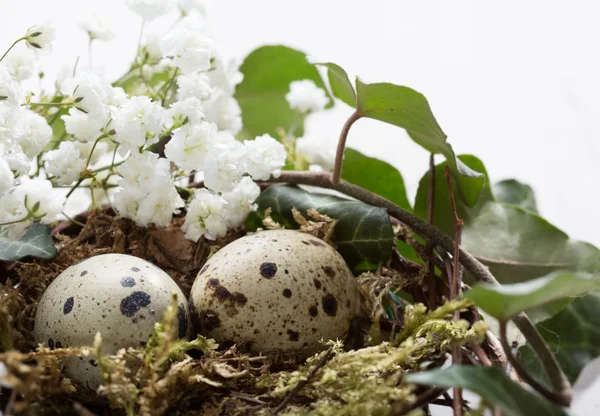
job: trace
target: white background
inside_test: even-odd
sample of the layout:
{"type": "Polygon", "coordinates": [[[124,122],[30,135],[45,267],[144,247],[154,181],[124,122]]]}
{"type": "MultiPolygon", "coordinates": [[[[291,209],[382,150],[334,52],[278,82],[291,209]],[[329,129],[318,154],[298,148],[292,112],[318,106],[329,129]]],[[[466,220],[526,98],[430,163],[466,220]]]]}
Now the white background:
{"type": "MultiPolygon", "coordinates": [[[[322,60],[333,61],[369,82],[391,82],[412,87],[426,95],[439,122],[457,153],[472,153],[483,160],[492,179],[516,178],[532,185],[535,189],[541,214],[573,237],[600,245],[599,207],[600,115],[600,47],[599,2],[572,0],[568,2],[543,0],[490,2],[486,1],[334,0],[214,0],[207,4],[212,31],[223,55],[242,58],[258,45],[283,43],[300,49],[322,60]]],[[[30,26],[50,19],[59,27],[54,52],[47,60],[56,67],[60,61],[72,65],[78,55],[87,62],[86,36],[77,27],[77,18],[87,12],[97,12],[110,20],[119,33],[115,41],[94,45],[94,62],[106,67],[108,75],[116,79],[129,65],[136,47],[140,20],[125,7],[122,0],[0,0],[0,51],[4,50],[30,26]]],[[[355,124],[349,136],[349,145],[399,167],[412,199],[419,180],[427,168],[428,154],[411,141],[402,130],[364,118],[355,124]]],[[[314,117],[309,122],[309,133],[335,139],[351,110],[341,103],[334,109],[314,117]]],[[[149,31],[166,31],[174,15],[150,25],[149,31]]]]}

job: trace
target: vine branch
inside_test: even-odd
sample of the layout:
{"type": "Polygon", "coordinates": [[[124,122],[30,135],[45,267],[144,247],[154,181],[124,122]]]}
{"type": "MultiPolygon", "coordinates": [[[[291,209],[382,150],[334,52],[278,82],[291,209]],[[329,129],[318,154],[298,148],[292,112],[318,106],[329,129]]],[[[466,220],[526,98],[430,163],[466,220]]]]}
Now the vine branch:
{"type": "Polygon", "coordinates": [[[347,136],[352,125],[352,124],[363,116],[357,109],[348,119],[345,123],[340,134],[337,148],[333,173],[332,182],[337,185],[340,181],[342,165],[345,147],[347,136]]]}
{"type": "MultiPolygon", "coordinates": [[[[334,190],[371,205],[386,208],[389,214],[408,226],[415,232],[426,238],[431,238],[435,243],[449,252],[454,252],[455,245],[453,240],[444,233],[410,212],[406,211],[388,200],[351,183],[341,180],[337,183],[333,182],[331,174],[324,172],[292,171],[285,171],[277,178],[271,178],[267,182],[311,185],[334,190]]],[[[538,357],[554,389],[561,392],[565,397],[571,397],[571,387],[568,380],[553,354],[533,324],[525,313],[520,313],[512,319],[538,357]]],[[[497,281],[486,266],[465,250],[459,247],[457,257],[462,265],[472,276],[476,281],[499,285],[497,281]]]]}

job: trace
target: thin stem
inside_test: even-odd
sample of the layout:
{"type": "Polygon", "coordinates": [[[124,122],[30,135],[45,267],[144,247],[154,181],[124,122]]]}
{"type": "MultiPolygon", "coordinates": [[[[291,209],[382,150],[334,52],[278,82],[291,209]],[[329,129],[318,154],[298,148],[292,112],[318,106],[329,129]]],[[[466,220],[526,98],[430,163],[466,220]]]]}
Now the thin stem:
{"type": "Polygon", "coordinates": [[[71,222],[82,227],[83,227],[86,225],[81,222],[74,219],[69,216],[63,211],[62,214],[63,215],[71,222]]]}
{"type": "Polygon", "coordinates": [[[90,36],[88,44],[88,64],[91,69],[92,67],[92,44],[94,39],[90,36]]]}
{"type": "MultiPolygon", "coordinates": [[[[429,306],[432,311],[437,305],[437,285],[435,272],[434,255],[433,256],[434,245],[432,240],[429,237],[426,241],[425,253],[428,257],[428,278],[429,300],[429,306]]],[[[434,158],[435,154],[431,152],[430,156],[429,167],[429,186],[428,195],[427,218],[427,222],[433,226],[435,199],[435,162],[434,158]]]]}
{"type": "Polygon", "coordinates": [[[512,353],[512,351],[507,339],[506,330],[507,325],[505,321],[499,321],[499,331],[500,341],[504,350],[508,360],[511,364],[519,376],[524,381],[549,400],[562,406],[569,406],[571,402],[572,398],[570,393],[560,392],[555,392],[548,390],[548,388],[534,378],[522,367],[520,363],[512,353]]]}
{"type": "Polygon", "coordinates": [[[362,116],[357,109],[349,118],[345,123],[340,134],[337,148],[335,161],[332,180],[333,184],[336,184],[340,182],[341,172],[344,153],[347,136],[352,125],[356,121],[362,117],[362,116]]]}
{"type": "Polygon", "coordinates": [[[96,147],[99,142],[100,141],[108,136],[109,135],[105,133],[98,137],[94,142],[91,150],[85,165],[84,170],[87,170],[88,167],[90,162],[93,155],[93,153],[96,147]]]}
{"type": "Polygon", "coordinates": [[[165,90],[163,95],[161,99],[161,105],[163,105],[164,106],[168,93],[172,86],[175,79],[179,72],[179,68],[176,68],[172,77],[169,82],[167,87],[165,90]]]}
{"type": "Polygon", "coordinates": [[[0,63],[3,60],[14,46],[21,41],[26,39],[26,37],[22,37],[18,39],[17,39],[8,49],[2,56],[0,59],[0,63]]]}
{"type": "MultiPolygon", "coordinates": [[[[424,221],[415,215],[405,210],[384,198],[343,180],[333,183],[331,174],[323,172],[288,171],[283,171],[278,178],[271,178],[267,182],[300,184],[311,185],[335,190],[371,205],[386,208],[389,214],[408,226],[416,233],[426,238],[430,238],[438,245],[449,252],[454,252],[455,245],[453,240],[443,232],[424,221]]],[[[545,371],[554,388],[570,394],[571,388],[568,380],[553,354],[525,313],[521,313],[512,319],[540,360],[545,371]]],[[[476,281],[499,285],[497,281],[486,266],[465,250],[459,246],[459,261],[476,281]]]]}
{"type": "Polygon", "coordinates": [[[0,223],[0,227],[3,226],[14,224],[26,221],[32,218],[33,216],[29,213],[27,216],[21,219],[7,222],[3,223],[0,223]]]}
{"type": "Polygon", "coordinates": [[[451,208],[452,209],[455,232],[453,259],[453,269],[452,280],[450,286],[450,300],[454,300],[456,297],[460,289],[459,274],[459,261],[460,251],[461,230],[463,225],[463,221],[458,216],[454,197],[452,189],[450,170],[448,166],[445,166],[445,175],[449,193],[451,208]]]}
{"type": "MultiPolygon", "coordinates": [[[[142,24],[141,25],[139,34],[138,41],[137,51],[139,52],[141,48],[142,42],[143,33],[145,25],[145,20],[142,20],[142,24]]],[[[137,53],[136,54],[137,56],[137,53]]]]}
{"type": "Polygon", "coordinates": [[[72,103],[59,103],[33,102],[28,102],[30,103],[25,103],[21,105],[24,106],[28,105],[33,106],[37,106],[56,107],[60,107],[71,106],[74,104],[72,103]]]}
{"type": "Polygon", "coordinates": [[[68,199],[70,196],[78,186],[82,183],[85,178],[81,177],[80,177],[78,181],[73,185],[68,193],[67,192],[66,198],[68,199]]]}

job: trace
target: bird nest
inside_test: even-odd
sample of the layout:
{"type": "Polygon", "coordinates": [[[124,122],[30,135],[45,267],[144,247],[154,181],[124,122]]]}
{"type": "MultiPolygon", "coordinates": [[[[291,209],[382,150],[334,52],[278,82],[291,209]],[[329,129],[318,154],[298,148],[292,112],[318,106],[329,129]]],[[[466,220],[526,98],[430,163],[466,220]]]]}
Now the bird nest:
{"type": "MultiPolygon", "coordinates": [[[[197,244],[186,240],[180,229],[182,219],[176,217],[167,229],[141,228],[128,219],[118,218],[110,209],[77,218],[86,224],[82,227],[69,222],[60,224],[52,231],[59,253],[52,261],[32,260],[1,265],[0,299],[0,401],[7,414],[58,415],[126,414],[131,415],[241,415],[258,414],[371,415],[420,414],[420,407],[426,403],[428,388],[403,383],[403,374],[441,365],[452,347],[480,341],[486,329],[480,320],[469,319],[471,309],[467,301],[453,301],[429,312],[424,305],[423,274],[417,269],[412,270],[394,259],[375,273],[366,273],[358,277],[364,302],[362,315],[354,321],[345,340],[324,342],[322,352],[302,362],[293,356],[277,354],[250,355],[234,346],[223,349],[213,340],[199,335],[193,340],[177,339],[176,304],[171,307],[144,346],[119,350],[115,355],[103,355],[101,336],[97,336],[94,345],[77,348],[48,349],[35,343],[33,335],[34,318],[38,302],[46,288],[64,269],[78,261],[98,254],[121,253],[133,255],[150,261],[168,273],[188,296],[197,273],[210,255],[228,243],[246,234],[243,230],[234,230],[226,237],[213,242],[201,239],[197,244]],[[97,360],[104,382],[96,393],[90,394],[67,378],[62,371],[64,358],[72,356],[89,357],[97,360]],[[417,302],[406,302],[389,294],[401,289],[417,302]],[[452,320],[454,312],[462,312],[463,320],[452,320]]],[[[312,227],[312,233],[328,228],[312,227]]]]}

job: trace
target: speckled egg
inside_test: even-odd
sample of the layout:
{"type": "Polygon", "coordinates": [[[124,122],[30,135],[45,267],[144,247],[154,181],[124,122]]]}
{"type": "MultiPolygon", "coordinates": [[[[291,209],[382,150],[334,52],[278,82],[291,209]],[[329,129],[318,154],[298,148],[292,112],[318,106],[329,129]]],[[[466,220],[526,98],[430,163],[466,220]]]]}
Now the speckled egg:
{"type": "MultiPolygon", "coordinates": [[[[50,348],[89,346],[93,345],[95,334],[101,332],[103,340],[103,352],[110,354],[123,347],[138,347],[145,344],[152,332],[154,324],[162,319],[172,300],[172,293],[178,294],[178,335],[183,338],[188,336],[191,328],[186,297],[169,275],[148,261],[133,256],[118,254],[106,254],[92,257],[68,267],[50,284],[40,300],[36,314],[34,331],[36,342],[44,344],[50,348]]],[[[91,357],[69,357],[65,362],[65,371],[68,376],[81,385],[95,391],[101,381],[96,361],[91,357]]]]}
{"type": "Polygon", "coordinates": [[[190,311],[197,330],[225,345],[234,343],[254,353],[264,353],[273,351],[292,352],[302,359],[324,348],[318,341],[344,337],[359,309],[360,297],[356,281],[349,268],[337,251],[321,239],[294,230],[273,230],[260,232],[240,238],[221,249],[209,259],[200,271],[193,285],[190,297],[190,311]]]}

